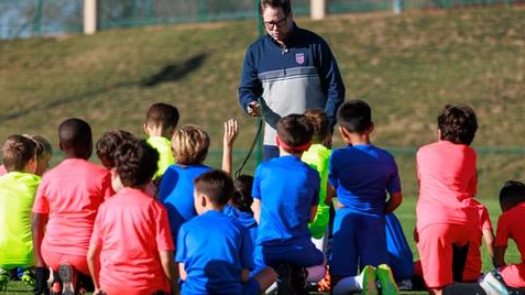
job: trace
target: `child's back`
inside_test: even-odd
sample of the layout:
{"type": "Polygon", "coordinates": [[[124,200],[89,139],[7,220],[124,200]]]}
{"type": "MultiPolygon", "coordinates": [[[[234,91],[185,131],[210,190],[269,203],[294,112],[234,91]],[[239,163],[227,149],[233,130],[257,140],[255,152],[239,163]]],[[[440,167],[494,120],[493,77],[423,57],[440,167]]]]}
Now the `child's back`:
{"type": "Polygon", "coordinates": [[[60,146],[64,153],[65,159],[57,166],[44,175],[38,190],[33,209],[33,230],[35,237],[35,248],[39,248],[41,252],[36,251],[37,266],[41,268],[46,265],[57,271],[61,265],[66,264],[68,269],[72,266],[75,277],[75,269],[89,276],[86,258],[94,223],[100,204],[107,198],[114,194],[111,184],[111,175],[108,170],[87,161],[91,155],[93,146],[91,129],[89,124],[79,119],[68,119],[59,126],[59,134],[60,146]]]}
{"type": "Polygon", "coordinates": [[[159,199],[167,208],[170,219],[170,227],[174,235],[175,235],[182,224],[197,215],[193,202],[193,180],[200,175],[210,170],[209,166],[201,165],[195,165],[181,166],[176,164],[169,167],[164,174],[159,191],[159,199]]]}
{"type": "Polygon", "coordinates": [[[341,149],[334,150],[330,162],[330,182],[337,190],[338,201],[343,207],[355,210],[357,212],[383,215],[384,214],[387,191],[393,193],[401,191],[397,167],[393,156],[386,151],[371,144],[364,144],[362,145],[350,145],[341,149]]]}
{"type": "Polygon", "coordinates": [[[329,214],[330,208],[326,203],[328,178],[329,165],[329,161],[332,151],[323,145],[321,144],[313,144],[308,150],[304,152],[301,158],[303,162],[307,163],[307,164],[318,172],[320,177],[319,196],[319,203],[317,213],[314,221],[309,224],[309,229],[313,238],[320,239],[325,235],[329,221],[330,213],[329,214]]]}
{"type": "Polygon", "coordinates": [[[34,213],[49,214],[49,218],[44,239],[44,243],[49,251],[78,255],[86,255],[91,234],[98,208],[104,199],[114,194],[111,185],[111,176],[108,170],[82,159],[75,159],[67,159],[44,175],[42,182],[39,188],[33,211],[34,213]]]}
{"type": "Polygon", "coordinates": [[[20,135],[11,135],[7,139],[2,149],[3,161],[7,169],[8,173],[0,177],[0,269],[9,270],[15,267],[27,268],[34,265],[31,223],[31,213],[36,192],[42,178],[33,174],[37,170],[34,162],[36,145],[32,140],[20,135]],[[32,171],[27,171],[31,161],[35,167],[32,171]]]}
{"type": "Polygon", "coordinates": [[[453,223],[466,225],[477,228],[479,216],[476,204],[471,200],[477,191],[476,152],[470,147],[463,144],[456,144],[446,140],[442,140],[420,148],[417,154],[417,175],[419,182],[419,196],[417,206],[417,223],[420,230],[430,224],[443,223],[453,223]]]}
{"type": "MultiPolygon", "coordinates": [[[[256,257],[261,253],[265,264],[279,270],[280,276],[285,277],[289,275],[290,271],[301,276],[301,268],[316,268],[308,270],[310,281],[317,281],[324,276],[325,271],[323,254],[312,243],[308,223],[314,219],[319,201],[319,174],[307,164],[301,161],[301,156],[310,146],[313,131],[310,123],[304,115],[288,115],[280,120],[277,126],[278,132],[277,142],[280,150],[280,157],[272,159],[259,165],[255,173],[252,195],[254,199],[253,207],[255,216],[259,223],[256,252],[256,257]]],[[[303,277],[298,279],[298,286],[303,284],[303,277]]],[[[301,288],[297,292],[305,292],[301,288]]]]}
{"type": "Polygon", "coordinates": [[[10,172],[0,178],[0,258],[1,264],[24,266],[33,264],[33,248],[31,226],[31,213],[36,192],[41,180],[40,177],[32,174],[20,172],[10,172]]]}
{"type": "Polygon", "coordinates": [[[179,120],[179,113],[177,108],[172,105],[164,103],[156,103],[151,105],[146,114],[146,120],[142,127],[148,136],[147,143],[159,152],[158,168],[154,178],[155,179],[162,177],[168,167],[176,163],[171,150],[171,139],[179,120]]]}
{"type": "Polygon", "coordinates": [[[242,294],[241,275],[241,269],[253,269],[253,248],[248,231],[241,225],[235,222],[219,211],[209,211],[183,224],[180,230],[177,242],[177,252],[176,261],[184,264],[187,274],[187,279],[182,285],[182,294],[242,294]]]}
{"type": "Polygon", "coordinates": [[[388,262],[388,256],[385,226],[385,213],[393,212],[401,203],[402,199],[400,179],[394,157],[386,151],[372,144],[370,139],[374,128],[371,107],[363,100],[351,100],[344,103],[338,110],[339,133],[347,146],[333,151],[329,162],[329,183],[336,191],[339,207],[336,211],[333,226],[333,233],[332,252],[330,259],[330,267],[334,288],[340,288],[344,284],[339,284],[341,279],[347,280],[357,275],[358,267],[362,272],[365,266],[377,267],[388,262]],[[387,200],[387,193],[391,195],[387,200]]]}
{"type": "Polygon", "coordinates": [[[305,238],[310,240],[310,234],[308,228],[308,223],[311,217],[310,214],[312,206],[317,206],[318,202],[319,180],[317,172],[304,163],[298,158],[294,156],[282,156],[261,164],[256,170],[253,192],[253,198],[261,200],[261,212],[259,230],[258,243],[265,244],[272,244],[272,242],[281,242],[305,238]]]}
{"type": "Polygon", "coordinates": [[[100,262],[102,261],[99,278],[104,291],[109,294],[143,294],[160,290],[168,291],[170,287],[169,283],[165,278],[158,252],[172,250],[174,249],[166,212],[162,205],[139,189],[125,188],[100,206],[91,242],[101,244],[100,262]]]}

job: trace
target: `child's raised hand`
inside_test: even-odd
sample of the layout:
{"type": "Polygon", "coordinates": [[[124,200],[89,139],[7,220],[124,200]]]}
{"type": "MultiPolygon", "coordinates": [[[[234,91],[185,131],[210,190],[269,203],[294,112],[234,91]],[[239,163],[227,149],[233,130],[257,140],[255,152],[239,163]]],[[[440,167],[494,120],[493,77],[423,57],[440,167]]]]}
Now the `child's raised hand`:
{"type": "Polygon", "coordinates": [[[238,123],[235,119],[230,119],[224,123],[224,130],[223,145],[227,147],[231,147],[237,136],[239,132],[238,123]]]}

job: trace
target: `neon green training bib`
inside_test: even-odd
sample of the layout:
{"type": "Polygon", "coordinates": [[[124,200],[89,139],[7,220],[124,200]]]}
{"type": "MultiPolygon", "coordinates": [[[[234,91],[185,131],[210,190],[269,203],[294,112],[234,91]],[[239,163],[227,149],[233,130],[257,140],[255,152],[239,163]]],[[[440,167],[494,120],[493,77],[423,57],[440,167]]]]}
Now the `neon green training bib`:
{"type": "Polygon", "coordinates": [[[42,177],[31,174],[19,172],[10,172],[0,178],[0,265],[6,265],[31,266],[34,264],[33,255],[32,233],[31,228],[32,210],[35,196],[42,177]]]}

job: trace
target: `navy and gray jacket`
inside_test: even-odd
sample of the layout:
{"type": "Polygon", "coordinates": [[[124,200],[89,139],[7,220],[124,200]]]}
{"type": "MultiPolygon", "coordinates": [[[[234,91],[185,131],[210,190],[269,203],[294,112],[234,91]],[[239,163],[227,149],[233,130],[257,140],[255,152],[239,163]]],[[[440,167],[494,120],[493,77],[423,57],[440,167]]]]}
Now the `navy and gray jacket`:
{"type": "MultiPolygon", "coordinates": [[[[246,113],[249,103],[262,97],[270,110],[281,117],[290,114],[302,114],[306,109],[319,108],[324,109],[330,120],[330,129],[335,124],[336,112],[340,104],[344,101],[345,89],[336,61],[327,43],[319,36],[312,32],[300,28],[295,25],[285,47],[278,44],[270,35],[266,35],[250,45],[245,55],[241,84],[239,91],[239,101],[246,113]]],[[[266,118],[264,141],[264,145],[276,145],[275,141],[276,133],[274,124],[270,124],[266,118]]]]}

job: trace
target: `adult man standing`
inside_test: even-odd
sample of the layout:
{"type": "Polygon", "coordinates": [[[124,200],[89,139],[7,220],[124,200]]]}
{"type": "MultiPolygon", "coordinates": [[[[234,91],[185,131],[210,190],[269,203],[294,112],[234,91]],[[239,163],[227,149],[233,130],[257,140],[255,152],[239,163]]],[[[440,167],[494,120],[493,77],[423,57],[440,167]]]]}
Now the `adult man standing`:
{"type": "MultiPolygon", "coordinates": [[[[259,7],[267,34],[249,46],[245,56],[241,84],[239,91],[239,100],[243,109],[251,116],[261,116],[261,106],[258,100],[261,96],[270,111],[281,117],[294,113],[303,113],[306,109],[323,108],[329,117],[331,130],[335,123],[335,117],[337,109],[344,99],[345,90],[336,61],[327,43],[319,36],[309,31],[299,28],[293,20],[293,15],[290,0],[261,0],[259,7]]],[[[264,161],[279,156],[279,151],[276,145],[276,133],[275,128],[265,115],[264,152],[264,161]]]]}

